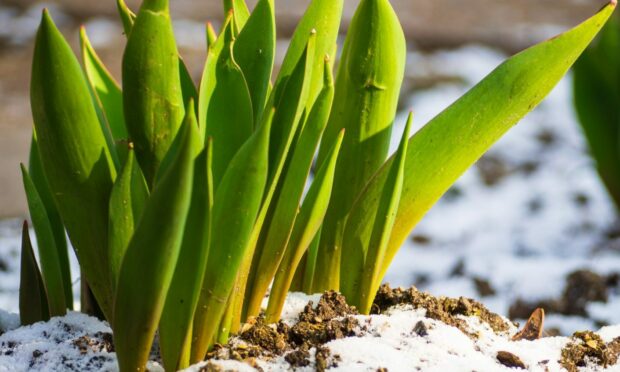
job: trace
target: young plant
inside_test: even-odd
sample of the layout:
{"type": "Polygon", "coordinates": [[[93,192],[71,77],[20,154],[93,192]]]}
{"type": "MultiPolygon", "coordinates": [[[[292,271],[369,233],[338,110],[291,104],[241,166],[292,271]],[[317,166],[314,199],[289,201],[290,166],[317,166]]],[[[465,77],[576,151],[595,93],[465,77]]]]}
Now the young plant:
{"type": "Polygon", "coordinates": [[[24,167],[24,184],[39,246],[41,273],[25,233],[20,301],[24,324],[62,314],[71,302],[64,230],[68,233],[90,291],[112,328],[121,371],[144,370],[156,330],[165,370],[177,370],[203,359],[214,342],[222,342],[249,317],[259,315],[261,302],[273,281],[266,317],[277,322],[286,296],[297,276],[306,291],[341,289],[351,303],[367,314],[386,270],[404,238],[449,186],[516,122],[536,106],[567,71],[613,11],[615,1],[575,29],[514,56],[409,139],[410,116],[397,152],[388,160],[388,147],[404,72],[406,49],[402,29],[388,0],[361,0],[347,34],[336,79],[332,73],[343,0],[313,0],[299,23],[277,76],[272,80],[276,42],[274,0],[259,0],[251,13],[243,0],[224,0],[227,17],[218,35],[207,26],[208,53],[199,88],[195,87],[175,46],[167,0],[144,0],[136,16],[122,0],[116,1],[128,40],[122,64],[123,86],[117,83],[94,51],[83,28],[81,34],[82,67],[45,10],[36,38],[31,89],[34,130],[30,176],[24,167]],[[317,154],[315,176],[308,185],[313,161],[317,154]]]}
{"type": "Polygon", "coordinates": [[[599,36],[583,54],[575,64],[574,69],[574,96],[577,115],[589,145],[590,151],[596,163],[600,177],[608,191],[619,212],[620,210],[620,20],[619,16],[613,16],[604,28],[599,36]]]}

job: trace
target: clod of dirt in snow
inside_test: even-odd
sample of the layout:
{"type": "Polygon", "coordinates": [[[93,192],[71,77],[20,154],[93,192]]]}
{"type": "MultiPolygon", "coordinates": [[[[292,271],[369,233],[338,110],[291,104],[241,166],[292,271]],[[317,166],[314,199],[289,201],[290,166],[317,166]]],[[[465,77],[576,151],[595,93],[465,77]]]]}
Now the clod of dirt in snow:
{"type": "Polygon", "coordinates": [[[479,318],[483,322],[487,324],[497,333],[507,332],[511,327],[506,320],[500,316],[491,312],[480,303],[474,300],[461,297],[457,299],[442,297],[434,297],[427,293],[421,292],[414,287],[407,289],[396,288],[392,289],[387,285],[383,285],[378,292],[372,307],[371,313],[376,314],[380,314],[397,305],[412,305],[414,308],[425,309],[427,317],[438,320],[458,328],[466,334],[475,337],[475,335],[471,334],[466,323],[460,316],[474,316],[479,318]]]}
{"type": "Polygon", "coordinates": [[[606,303],[608,300],[608,289],[618,286],[618,273],[613,273],[607,276],[603,276],[589,270],[579,270],[568,274],[565,285],[561,298],[555,299],[546,299],[533,302],[528,302],[518,299],[512,304],[509,310],[509,317],[512,319],[520,319],[524,318],[536,308],[543,308],[548,313],[554,313],[566,315],[588,316],[587,305],[591,302],[599,302],[606,303]]]}
{"type": "Polygon", "coordinates": [[[510,368],[516,368],[525,369],[526,367],[519,357],[512,353],[505,351],[498,351],[496,357],[499,362],[503,365],[510,368]]]}
{"type": "Polygon", "coordinates": [[[310,349],[316,348],[315,357],[317,371],[322,364],[326,368],[338,361],[336,356],[329,356],[329,350],[321,350],[321,345],[333,340],[354,335],[354,330],[358,325],[358,321],[350,316],[357,314],[357,310],[353,307],[348,306],[343,296],[333,291],[329,291],[322,295],[315,309],[311,300],[298,316],[297,322],[290,326],[282,320],[276,324],[266,324],[263,317],[255,318],[244,324],[237,338],[232,339],[227,345],[216,345],[213,350],[207,355],[207,359],[230,359],[247,362],[255,358],[271,359],[284,355],[284,359],[293,367],[300,367],[310,365],[310,349]]]}
{"type": "Polygon", "coordinates": [[[503,159],[497,156],[491,155],[484,155],[475,165],[479,173],[479,175],[485,185],[490,187],[497,184],[510,173],[509,167],[503,159]]]}
{"type": "Polygon", "coordinates": [[[564,368],[570,372],[577,372],[580,367],[584,367],[588,362],[596,364],[605,368],[616,364],[620,355],[620,337],[616,338],[609,343],[605,343],[603,339],[597,334],[589,331],[577,332],[573,335],[573,341],[564,347],[562,351],[562,358],[561,363],[564,368]]]}
{"type": "Polygon", "coordinates": [[[489,280],[479,277],[476,276],[472,278],[472,279],[476,288],[476,290],[481,297],[485,297],[494,296],[496,293],[496,291],[491,284],[489,280]]]}
{"type": "Polygon", "coordinates": [[[531,315],[521,331],[518,332],[513,338],[514,341],[523,340],[527,340],[531,341],[536,340],[542,337],[544,326],[544,311],[542,308],[538,308],[531,315]]]}

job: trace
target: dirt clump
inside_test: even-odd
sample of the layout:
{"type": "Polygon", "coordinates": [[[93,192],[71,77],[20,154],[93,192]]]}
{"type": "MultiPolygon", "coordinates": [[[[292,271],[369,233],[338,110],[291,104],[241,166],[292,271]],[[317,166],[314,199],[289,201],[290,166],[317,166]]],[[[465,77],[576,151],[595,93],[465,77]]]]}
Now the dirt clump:
{"type": "Polygon", "coordinates": [[[466,321],[458,316],[474,316],[479,318],[483,322],[487,324],[497,333],[503,333],[509,331],[510,325],[500,316],[491,312],[480,303],[474,300],[463,297],[456,298],[435,297],[427,293],[418,291],[414,286],[408,289],[397,288],[393,289],[388,285],[383,285],[378,292],[372,307],[371,313],[376,314],[380,314],[392,307],[399,305],[411,305],[415,308],[426,309],[426,317],[441,321],[449,325],[456,327],[469,336],[474,337],[469,331],[466,321]]]}
{"type": "Polygon", "coordinates": [[[505,351],[498,351],[496,357],[497,360],[503,365],[509,368],[527,369],[525,365],[519,357],[512,353],[505,351]]]}
{"type": "Polygon", "coordinates": [[[86,354],[90,351],[95,352],[100,352],[104,351],[109,352],[113,352],[115,351],[112,334],[107,332],[98,332],[92,337],[85,335],[73,340],[72,344],[79,350],[80,354],[86,354]]]}
{"type": "Polygon", "coordinates": [[[243,326],[238,336],[225,345],[216,345],[212,351],[208,353],[207,359],[231,359],[246,362],[258,357],[268,359],[284,355],[285,360],[293,367],[304,367],[310,365],[311,348],[316,347],[315,359],[318,372],[336,365],[339,357],[330,353],[329,349],[323,346],[327,342],[337,339],[354,336],[358,325],[357,320],[350,315],[357,315],[357,310],[347,304],[343,296],[330,290],[322,296],[315,309],[312,302],[308,303],[299,315],[298,320],[292,327],[281,321],[276,324],[267,324],[262,316],[253,319],[243,326]]]}
{"type": "Polygon", "coordinates": [[[338,363],[341,359],[339,355],[337,354],[332,355],[330,350],[326,347],[318,347],[315,354],[316,366],[315,368],[317,372],[323,372],[330,368],[337,367],[338,363]]]}
{"type": "Polygon", "coordinates": [[[473,277],[472,280],[476,289],[476,290],[481,297],[487,297],[496,295],[496,291],[493,287],[489,280],[479,277],[473,277]]]}
{"type": "Polygon", "coordinates": [[[510,306],[508,315],[510,319],[525,319],[537,308],[542,308],[548,313],[553,313],[565,315],[588,316],[587,307],[588,303],[593,302],[607,302],[609,288],[615,287],[617,283],[614,274],[607,276],[603,276],[589,270],[578,270],[569,274],[566,278],[566,282],[561,297],[542,300],[531,302],[518,299],[510,306]]]}
{"type": "Polygon", "coordinates": [[[570,372],[577,372],[580,367],[584,367],[588,362],[596,364],[604,368],[616,364],[620,355],[620,337],[615,339],[608,344],[604,342],[600,336],[590,331],[576,332],[572,337],[573,341],[569,342],[563,349],[561,353],[561,365],[570,372]]]}

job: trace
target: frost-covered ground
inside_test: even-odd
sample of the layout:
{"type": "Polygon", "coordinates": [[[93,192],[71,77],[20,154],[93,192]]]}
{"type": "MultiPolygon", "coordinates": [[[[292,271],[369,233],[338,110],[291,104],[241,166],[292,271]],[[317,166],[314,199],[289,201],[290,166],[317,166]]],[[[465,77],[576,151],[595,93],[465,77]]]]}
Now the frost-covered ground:
{"type": "MultiPolygon", "coordinates": [[[[529,301],[556,298],[563,293],[566,275],[578,269],[589,269],[601,275],[620,272],[620,252],[608,234],[615,221],[614,211],[595,173],[571,105],[571,77],[561,82],[544,103],[509,132],[476,167],[470,169],[420,223],[395,259],[385,280],[393,286],[409,286],[413,284],[436,295],[475,297],[496,313],[507,315],[510,306],[519,298],[529,301]]],[[[421,313],[393,311],[393,317],[377,316],[372,318],[372,324],[383,337],[367,337],[334,341],[329,347],[341,354],[343,361],[339,364],[343,370],[385,367],[392,371],[417,365],[425,370],[453,370],[468,360],[480,370],[500,369],[493,355],[499,347],[516,353],[531,367],[542,358],[553,359],[567,340],[562,338],[547,338],[531,343],[510,342],[496,335],[473,342],[450,327],[428,320],[434,327],[428,338],[420,339],[402,332],[423,318],[421,313]],[[371,364],[360,368],[357,359],[365,359],[371,364]]],[[[469,46],[453,51],[410,55],[406,88],[413,88],[411,96],[401,104],[403,111],[398,115],[394,138],[399,138],[409,108],[414,109],[417,128],[428,121],[488,73],[506,57],[500,53],[480,46],[469,46]]],[[[0,309],[15,313],[18,308],[20,221],[0,221],[0,309]]],[[[586,316],[547,315],[545,326],[558,328],[564,336],[581,329],[598,329],[600,324],[620,324],[620,294],[610,289],[608,303],[594,302],[588,304],[586,316]]],[[[84,333],[102,332],[104,325],[93,323],[80,314],[70,314],[65,321],[77,323],[84,333]]],[[[43,325],[28,328],[37,348],[53,346],[42,338],[43,325]]],[[[0,369],[18,365],[16,358],[0,355],[0,369]]],[[[620,336],[620,327],[603,328],[604,338],[620,336]]],[[[15,323],[15,317],[0,312],[0,323],[15,323]]]]}
{"type": "MultiPolygon", "coordinates": [[[[363,316],[352,316],[359,324],[353,328],[354,336],[330,341],[322,346],[323,351],[328,350],[324,361],[333,371],[410,371],[414,370],[435,371],[509,371],[506,362],[500,363],[498,355],[502,353],[516,357],[521,365],[532,371],[561,371],[562,350],[572,341],[565,337],[548,337],[532,341],[511,341],[512,336],[518,331],[513,325],[506,332],[497,333],[476,317],[463,317],[468,332],[477,336],[469,337],[461,330],[425,316],[425,310],[415,310],[408,306],[399,306],[381,315],[363,316]]],[[[116,356],[110,344],[111,331],[107,324],[80,313],[72,312],[64,317],[7,332],[0,336],[0,371],[72,371],[91,370],[116,371],[116,356]]],[[[187,371],[198,372],[209,363],[212,371],[214,365],[231,371],[255,371],[249,364],[231,360],[213,360],[190,367],[187,371]]],[[[292,324],[305,303],[310,299],[317,303],[317,298],[300,294],[290,294],[286,306],[286,322],[292,324]]],[[[281,371],[291,369],[285,354],[274,358],[258,358],[252,361],[253,365],[265,371],[281,371]]],[[[602,329],[597,333],[606,344],[620,336],[620,326],[610,326],[602,329]]],[[[302,371],[315,371],[317,366],[316,355],[318,349],[314,347],[309,350],[308,364],[295,370],[302,371]]],[[[594,362],[589,361],[580,371],[585,372],[602,370],[594,362]]],[[[163,371],[159,363],[150,362],[149,371],[163,371]]],[[[620,370],[620,366],[611,366],[607,371],[620,370]]],[[[6,315],[0,312],[0,321],[6,315]]],[[[238,344],[244,341],[236,340],[238,344]]]]}

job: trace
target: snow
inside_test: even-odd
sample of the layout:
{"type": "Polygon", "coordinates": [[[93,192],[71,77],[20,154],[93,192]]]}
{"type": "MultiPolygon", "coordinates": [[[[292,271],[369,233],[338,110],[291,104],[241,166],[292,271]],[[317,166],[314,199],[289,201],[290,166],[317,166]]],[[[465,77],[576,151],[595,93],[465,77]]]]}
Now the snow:
{"type": "MultiPolygon", "coordinates": [[[[419,369],[426,371],[469,371],[473,370],[492,371],[505,371],[510,370],[497,362],[497,351],[507,351],[519,357],[531,371],[560,371],[561,350],[570,340],[565,337],[548,337],[533,341],[511,341],[511,337],[518,331],[514,326],[506,333],[496,334],[476,317],[465,318],[471,333],[476,334],[477,338],[472,339],[456,328],[425,317],[425,310],[413,309],[409,306],[401,306],[389,310],[385,315],[355,316],[359,323],[355,336],[332,341],[324,345],[330,350],[331,359],[337,364],[331,371],[368,371],[386,367],[389,371],[407,371],[419,369]],[[426,332],[417,332],[419,321],[424,324],[426,332]]],[[[70,312],[66,316],[53,318],[49,323],[39,323],[9,331],[0,336],[0,371],[41,371],[84,370],[117,371],[115,353],[82,340],[102,340],[102,335],[112,332],[106,323],[78,312],[70,312]]],[[[241,362],[213,360],[195,365],[185,371],[197,372],[208,363],[213,363],[227,370],[254,371],[249,365],[241,362]]],[[[300,304],[310,299],[317,299],[298,293],[288,295],[285,310],[292,320],[301,310],[300,304]]],[[[270,360],[256,360],[257,364],[265,371],[277,371],[288,370],[289,366],[283,356],[270,360]]],[[[610,326],[600,329],[599,334],[606,343],[620,336],[620,326],[610,326]]],[[[160,371],[162,366],[151,361],[149,368],[153,371],[160,371]]],[[[297,369],[303,371],[313,371],[315,366],[311,357],[311,365],[297,369]]],[[[596,371],[595,366],[588,366],[580,371],[596,371]]],[[[314,355],[316,350],[312,349],[309,354],[314,355]]]]}

